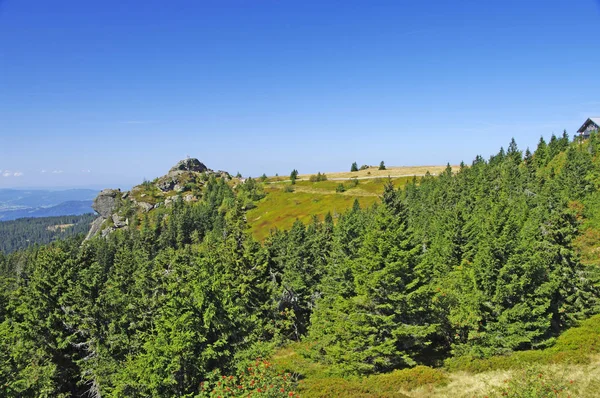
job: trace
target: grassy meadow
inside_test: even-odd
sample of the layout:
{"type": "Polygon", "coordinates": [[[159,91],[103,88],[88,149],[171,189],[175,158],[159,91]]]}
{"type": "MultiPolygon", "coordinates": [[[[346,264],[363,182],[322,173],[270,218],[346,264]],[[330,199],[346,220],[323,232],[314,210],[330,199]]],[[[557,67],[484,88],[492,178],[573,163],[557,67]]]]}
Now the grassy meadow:
{"type": "MultiPolygon", "coordinates": [[[[447,166],[433,165],[431,166],[394,166],[388,167],[384,170],[379,170],[378,166],[372,166],[365,169],[354,172],[347,171],[325,172],[329,180],[359,178],[367,178],[378,177],[387,178],[388,176],[393,178],[398,177],[422,176],[428,172],[433,175],[436,175],[442,172],[447,166]]],[[[268,181],[275,182],[289,181],[289,175],[284,176],[269,177],[268,181]]],[[[312,174],[298,174],[298,180],[300,181],[309,179],[312,174]]],[[[459,166],[452,166],[455,170],[459,166]]]]}
{"type": "Polygon", "coordinates": [[[428,172],[434,175],[441,173],[447,166],[412,166],[388,167],[383,171],[374,166],[355,172],[326,172],[327,180],[316,182],[310,181],[311,174],[299,174],[295,185],[290,185],[289,176],[276,176],[268,177],[265,182],[266,197],[257,203],[256,207],[248,211],[247,218],[251,233],[257,239],[262,241],[275,229],[289,229],[297,219],[307,224],[315,216],[321,219],[329,212],[336,218],[336,214],[342,213],[353,205],[356,198],[361,207],[367,207],[377,202],[386,181],[391,179],[395,187],[402,187],[416,176],[423,176],[428,172]],[[339,191],[339,185],[344,185],[344,192],[339,191]]]}
{"type": "MultiPolygon", "coordinates": [[[[353,205],[356,198],[362,207],[367,207],[377,202],[385,183],[389,178],[385,176],[353,181],[352,179],[332,181],[309,182],[308,177],[292,185],[288,182],[265,182],[266,197],[259,201],[254,209],[248,211],[247,218],[250,229],[254,237],[259,240],[263,240],[274,229],[289,229],[297,219],[305,223],[309,223],[314,215],[322,219],[329,211],[334,217],[338,214],[342,213],[353,205]],[[335,192],[341,183],[344,187],[345,192],[335,192]]],[[[414,177],[390,177],[395,187],[402,187],[414,177]]]]}

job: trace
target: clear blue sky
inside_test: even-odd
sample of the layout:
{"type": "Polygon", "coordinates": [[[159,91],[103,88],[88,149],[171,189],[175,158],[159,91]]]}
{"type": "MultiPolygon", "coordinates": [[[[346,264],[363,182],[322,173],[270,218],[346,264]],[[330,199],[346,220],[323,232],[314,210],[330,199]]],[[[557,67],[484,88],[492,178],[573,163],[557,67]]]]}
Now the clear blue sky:
{"type": "Polygon", "coordinates": [[[0,0],[0,187],[33,186],[125,186],[164,174],[176,161],[188,155],[198,158],[211,168],[251,175],[287,173],[294,167],[302,173],[348,169],[351,163],[405,165],[469,162],[478,154],[488,157],[515,137],[520,147],[535,146],[540,136],[575,131],[587,116],[600,116],[600,9],[597,0],[408,1],[348,0],[264,0],[166,1],[0,0]]]}

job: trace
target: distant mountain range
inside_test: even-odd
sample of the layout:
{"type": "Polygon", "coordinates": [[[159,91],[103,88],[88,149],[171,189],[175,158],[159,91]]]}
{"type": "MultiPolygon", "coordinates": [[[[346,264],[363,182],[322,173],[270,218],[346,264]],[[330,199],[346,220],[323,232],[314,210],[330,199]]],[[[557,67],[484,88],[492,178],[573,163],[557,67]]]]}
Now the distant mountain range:
{"type": "Polygon", "coordinates": [[[29,190],[7,189],[0,189],[0,221],[12,220],[25,217],[41,217],[71,215],[78,215],[95,212],[91,207],[93,200],[99,192],[95,190],[85,189],[74,189],[58,191],[44,190],[29,190]]]}

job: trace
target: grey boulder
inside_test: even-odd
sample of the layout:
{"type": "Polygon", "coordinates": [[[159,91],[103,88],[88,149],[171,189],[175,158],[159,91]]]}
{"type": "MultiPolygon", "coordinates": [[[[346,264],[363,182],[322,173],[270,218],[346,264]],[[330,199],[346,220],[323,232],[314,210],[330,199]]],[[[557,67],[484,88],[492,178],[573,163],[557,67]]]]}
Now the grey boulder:
{"type": "Polygon", "coordinates": [[[121,190],[110,189],[106,189],[101,191],[95,199],[91,207],[97,212],[104,218],[109,218],[116,208],[117,198],[121,190]]]}

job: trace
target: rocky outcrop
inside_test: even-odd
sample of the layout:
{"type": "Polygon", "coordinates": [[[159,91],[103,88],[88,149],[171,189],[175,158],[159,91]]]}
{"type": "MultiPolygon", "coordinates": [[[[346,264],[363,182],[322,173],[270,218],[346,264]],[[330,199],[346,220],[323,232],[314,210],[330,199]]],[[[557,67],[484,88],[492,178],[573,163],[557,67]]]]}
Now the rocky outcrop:
{"type": "Polygon", "coordinates": [[[155,185],[163,192],[175,191],[180,193],[186,191],[186,184],[196,184],[199,178],[201,173],[215,173],[197,159],[193,158],[189,158],[180,161],[173,167],[169,171],[166,175],[158,178],[155,185]]]}
{"type": "Polygon", "coordinates": [[[159,178],[156,184],[157,187],[163,192],[167,192],[173,190],[175,185],[177,184],[177,182],[175,178],[170,176],[166,176],[159,178]]]}
{"type": "Polygon", "coordinates": [[[92,207],[100,216],[92,222],[90,229],[87,234],[85,240],[88,240],[92,238],[102,231],[102,235],[104,236],[103,224],[104,226],[106,220],[111,219],[115,225],[123,226],[127,225],[126,221],[121,219],[115,214],[118,202],[121,200],[121,191],[118,189],[103,189],[93,201],[92,207]]]}
{"type": "Polygon", "coordinates": [[[202,173],[208,170],[206,166],[197,159],[193,158],[188,158],[178,162],[177,164],[170,169],[168,175],[175,174],[182,171],[189,171],[202,173]]]}
{"type": "Polygon", "coordinates": [[[121,216],[117,214],[113,214],[112,217],[113,223],[115,227],[116,228],[120,228],[124,227],[128,225],[128,220],[121,216]]]}
{"type": "Polygon", "coordinates": [[[147,212],[154,208],[154,205],[151,204],[146,202],[136,202],[136,204],[143,212],[147,212]]]}
{"type": "Polygon", "coordinates": [[[168,207],[172,205],[173,203],[178,202],[182,200],[181,196],[176,195],[168,198],[165,200],[164,205],[168,207]]]}
{"type": "Polygon", "coordinates": [[[106,238],[109,234],[116,230],[116,228],[111,226],[112,227],[108,227],[102,230],[101,234],[102,238],[106,238]]]}
{"type": "Polygon", "coordinates": [[[104,189],[95,199],[92,207],[100,215],[92,224],[86,240],[90,239],[97,235],[105,237],[114,231],[129,228],[129,218],[132,213],[144,213],[163,206],[171,206],[177,201],[192,202],[199,200],[198,193],[202,191],[203,185],[212,177],[231,179],[229,173],[222,171],[213,172],[197,159],[193,158],[188,158],[178,162],[167,174],[151,182],[146,182],[135,187],[130,191],[122,192],[117,189],[104,189]]]}
{"type": "Polygon", "coordinates": [[[90,230],[89,229],[87,236],[86,234],[85,240],[88,240],[95,236],[101,229],[101,227],[105,220],[103,217],[98,217],[91,223],[90,230]]]}
{"type": "Polygon", "coordinates": [[[110,189],[105,189],[100,192],[93,202],[92,207],[100,216],[106,219],[110,217],[114,211],[116,207],[117,196],[120,194],[120,190],[110,189]]]}

